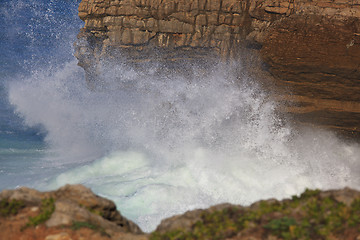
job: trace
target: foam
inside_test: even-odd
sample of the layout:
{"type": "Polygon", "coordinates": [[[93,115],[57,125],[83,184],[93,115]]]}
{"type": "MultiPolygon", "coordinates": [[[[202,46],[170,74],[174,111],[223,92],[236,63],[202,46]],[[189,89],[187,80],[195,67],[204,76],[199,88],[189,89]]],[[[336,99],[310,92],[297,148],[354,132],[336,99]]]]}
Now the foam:
{"type": "Polygon", "coordinates": [[[359,188],[360,178],[360,145],[344,143],[329,132],[318,129],[293,129],[290,123],[276,115],[277,104],[241,68],[217,64],[208,73],[194,67],[190,75],[167,72],[161,75],[162,66],[151,65],[145,70],[137,70],[123,64],[112,66],[107,70],[101,87],[94,91],[86,87],[82,70],[73,61],[55,71],[42,70],[24,80],[10,82],[9,99],[29,126],[40,124],[47,130],[48,155],[42,160],[45,164],[64,169],[61,174],[52,177],[37,186],[44,189],[55,188],[67,183],[81,183],[92,188],[95,192],[114,200],[123,214],[136,222],[146,231],[152,231],[161,219],[190,209],[207,207],[214,204],[225,202],[248,204],[263,198],[282,198],[297,194],[307,188],[338,188],[347,186],[359,188]]]}

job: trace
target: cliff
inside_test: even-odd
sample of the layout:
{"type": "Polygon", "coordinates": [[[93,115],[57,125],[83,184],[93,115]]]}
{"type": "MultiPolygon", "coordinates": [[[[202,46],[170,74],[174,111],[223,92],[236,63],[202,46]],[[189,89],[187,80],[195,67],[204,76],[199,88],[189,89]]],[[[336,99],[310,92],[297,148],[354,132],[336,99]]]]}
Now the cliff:
{"type": "Polygon", "coordinates": [[[173,62],[205,64],[214,59],[250,61],[249,55],[259,55],[266,65],[250,63],[250,71],[271,73],[264,81],[273,91],[275,87],[274,96],[283,103],[281,111],[294,114],[296,120],[305,123],[314,123],[354,134],[360,134],[360,0],[324,0],[318,1],[302,0],[165,0],[83,0],[79,7],[79,17],[86,23],[79,35],[79,40],[76,45],[76,54],[80,65],[86,70],[88,82],[95,81],[101,73],[98,67],[100,61],[116,61],[123,58],[130,64],[155,60],[167,62],[173,62]]]}
{"type": "Polygon", "coordinates": [[[360,192],[346,188],[342,190],[323,191],[315,190],[306,190],[302,195],[279,201],[274,199],[259,201],[248,207],[228,204],[223,204],[202,210],[195,210],[163,220],[156,230],[149,234],[143,234],[139,228],[134,223],[120,215],[112,201],[100,197],[94,194],[88,189],[80,185],[67,185],[57,190],[49,192],[39,192],[33,189],[21,188],[14,190],[5,190],[0,193],[0,228],[2,240],[33,240],[37,239],[54,240],[67,240],[94,239],[132,240],[215,239],[260,239],[276,240],[285,239],[322,239],[343,240],[360,238],[360,192]]]}

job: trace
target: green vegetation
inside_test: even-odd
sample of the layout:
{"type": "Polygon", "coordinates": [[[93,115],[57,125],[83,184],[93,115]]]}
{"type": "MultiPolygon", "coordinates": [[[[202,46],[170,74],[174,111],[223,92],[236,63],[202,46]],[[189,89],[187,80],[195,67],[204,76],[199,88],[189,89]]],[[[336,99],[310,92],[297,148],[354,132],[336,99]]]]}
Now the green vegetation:
{"type": "Polygon", "coordinates": [[[349,225],[353,227],[358,226],[360,225],[360,199],[356,199],[356,200],[352,202],[351,207],[351,211],[352,211],[349,217],[349,225]]]}
{"type": "Polygon", "coordinates": [[[0,202],[0,216],[5,217],[11,216],[12,215],[16,215],[19,211],[21,209],[25,207],[25,205],[23,201],[19,200],[13,200],[9,201],[8,199],[2,199],[0,202]]]}
{"type": "Polygon", "coordinates": [[[51,216],[55,209],[55,202],[53,198],[46,198],[48,199],[43,199],[41,204],[40,211],[39,215],[38,215],[34,217],[29,217],[29,220],[25,227],[36,226],[48,220],[51,216]]]}
{"type": "Polygon", "coordinates": [[[104,212],[98,209],[96,209],[89,207],[82,205],[84,204],[79,204],[79,206],[91,212],[92,213],[102,217],[104,217],[104,212]]]}
{"type": "Polygon", "coordinates": [[[77,221],[73,222],[73,223],[71,227],[72,230],[77,230],[81,228],[88,228],[94,230],[98,230],[100,227],[91,223],[87,222],[80,222],[77,221]]]}
{"type": "Polygon", "coordinates": [[[296,236],[292,236],[294,235],[294,228],[296,227],[297,223],[295,219],[286,217],[283,217],[283,218],[271,220],[268,224],[264,225],[264,228],[269,229],[273,234],[283,238],[286,239],[290,239],[296,236]]]}
{"type": "Polygon", "coordinates": [[[224,239],[235,236],[238,232],[252,230],[255,232],[267,235],[273,235],[285,240],[298,239],[328,239],[332,236],[341,236],[348,229],[352,229],[360,234],[360,199],[353,201],[352,205],[348,206],[330,197],[320,197],[320,190],[307,190],[299,196],[293,196],[291,201],[288,200],[280,202],[276,201],[271,202],[261,201],[255,206],[246,209],[233,207],[211,212],[203,212],[201,216],[201,220],[193,224],[190,231],[179,229],[161,234],[157,232],[152,233],[150,240],[160,240],[215,239],[224,239]]]}
{"type": "Polygon", "coordinates": [[[110,237],[109,234],[107,234],[103,228],[99,226],[89,222],[84,222],[74,221],[71,227],[71,229],[75,231],[81,228],[88,228],[92,230],[97,231],[101,233],[101,235],[108,236],[110,237]]]}
{"type": "Polygon", "coordinates": [[[299,196],[301,197],[293,196],[292,195],[292,199],[297,199],[297,198],[301,200],[307,199],[313,197],[317,197],[320,193],[321,191],[318,189],[313,190],[309,189],[307,189],[299,196]]]}
{"type": "Polygon", "coordinates": [[[100,210],[95,209],[87,207],[85,208],[92,213],[102,217],[104,217],[104,213],[100,210]]]}

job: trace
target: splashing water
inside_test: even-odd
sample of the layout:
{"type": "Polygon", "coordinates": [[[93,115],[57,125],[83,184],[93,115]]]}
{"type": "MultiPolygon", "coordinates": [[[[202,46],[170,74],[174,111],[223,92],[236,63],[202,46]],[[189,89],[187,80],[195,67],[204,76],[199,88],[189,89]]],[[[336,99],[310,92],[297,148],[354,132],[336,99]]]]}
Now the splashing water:
{"type": "MultiPolygon", "coordinates": [[[[138,223],[144,231],[152,231],[161,219],[195,208],[203,208],[218,203],[229,202],[239,204],[249,204],[257,200],[271,197],[282,198],[299,193],[306,188],[338,188],[347,186],[360,189],[360,145],[343,143],[331,133],[322,130],[293,128],[290,122],[278,117],[276,113],[277,105],[257,83],[257,79],[247,75],[241,64],[230,65],[214,64],[210,70],[195,66],[186,74],[168,70],[160,64],[152,64],[140,69],[121,62],[105,69],[96,91],[87,88],[82,70],[74,59],[72,45],[82,23],[77,16],[77,1],[4,0],[0,4],[0,21],[4,23],[0,38],[4,44],[0,44],[1,81],[6,81],[9,101],[28,126],[42,126],[41,135],[31,142],[20,134],[20,138],[36,146],[26,147],[25,156],[30,157],[29,152],[40,150],[42,154],[32,154],[30,159],[5,163],[13,169],[19,182],[41,189],[53,189],[67,183],[83,183],[96,193],[114,200],[123,215],[138,223]],[[41,139],[45,135],[45,146],[37,139],[41,139]]],[[[0,158],[2,164],[12,152],[12,148],[1,149],[0,157],[6,154],[6,158],[0,158]]],[[[7,181],[1,185],[11,184],[15,176],[0,176],[7,181]]],[[[6,132],[8,127],[1,126],[0,131],[6,132]]],[[[27,135],[38,133],[36,128],[27,135]]],[[[7,116],[1,118],[11,123],[7,116]]]]}
{"type": "Polygon", "coordinates": [[[196,67],[187,75],[162,70],[163,66],[154,64],[142,71],[122,63],[105,70],[101,89],[93,91],[87,88],[82,71],[73,60],[57,71],[39,71],[26,80],[11,82],[9,89],[9,98],[28,125],[42,124],[47,131],[46,139],[51,153],[42,161],[55,168],[62,167],[62,172],[49,180],[38,184],[39,188],[55,188],[67,183],[81,183],[91,187],[95,192],[114,200],[123,214],[138,223],[144,231],[152,231],[163,218],[189,210],[224,202],[248,204],[261,198],[281,198],[300,193],[305,187],[327,189],[347,186],[359,188],[360,172],[360,147],[356,144],[345,144],[329,132],[313,129],[295,130],[276,115],[276,103],[256,84],[256,80],[245,74],[243,69],[219,64],[206,72],[196,67]]]}

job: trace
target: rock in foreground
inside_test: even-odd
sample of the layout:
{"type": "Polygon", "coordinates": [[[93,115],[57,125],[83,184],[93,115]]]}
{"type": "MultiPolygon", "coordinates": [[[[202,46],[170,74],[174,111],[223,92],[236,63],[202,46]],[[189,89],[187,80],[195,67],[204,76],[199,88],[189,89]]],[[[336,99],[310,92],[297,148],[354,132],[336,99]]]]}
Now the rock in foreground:
{"type": "Polygon", "coordinates": [[[252,240],[263,239],[273,240],[280,239],[337,239],[341,240],[350,239],[360,239],[360,192],[346,188],[342,190],[332,191],[307,190],[299,196],[294,196],[290,199],[279,201],[273,199],[265,201],[260,201],[255,203],[249,207],[245,207],[226,204],[215,206],[206,210],[199,210],[188,212],[182,215],[170,218],[162,222],[151,236],[150,240],[171,239],[242,239],[252,240]]]}
{"type": "Polygon", "coordinates": [[[142,234],[140,228],[130,221],[120,215],[113,202],[95,195],[88,189],[80,185],[67,185],[55,191],[42,193],[32,189],[24,188],[13,190],[5,190],[0,193],[0,240],[30,239],[60,240],[81,239],[87,240],[96,239],[132,239],[136,240],[147,239],[153,240],[192,239],[273,239],[330,239],[335,240],[360,239],[360,192],[348,188],[332,191],[306,190],[303,194],[281,201],[272,199],[255,203],[249,207],[227,204],[217,205],[205,210],[195,210],[163,220],[156,230],[149,235],[142,234]]]}
{"type": "Polygon", "coordinates": [[[14,240],[18,239],[31,240],[35,239],[56,240],[85,239],[83,240],[100,239],[146,239],[139,227],[129,220],[120,215],[116,208],[115,204],[111,201],[96,195],[89,189],[81,185],[67,185],[57,190],[50,192],[41,192],[27,188],[21,188],[14,190],[5,190],[0,193],[0,224],[1,240],[14,240]]]}

